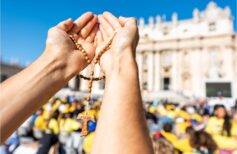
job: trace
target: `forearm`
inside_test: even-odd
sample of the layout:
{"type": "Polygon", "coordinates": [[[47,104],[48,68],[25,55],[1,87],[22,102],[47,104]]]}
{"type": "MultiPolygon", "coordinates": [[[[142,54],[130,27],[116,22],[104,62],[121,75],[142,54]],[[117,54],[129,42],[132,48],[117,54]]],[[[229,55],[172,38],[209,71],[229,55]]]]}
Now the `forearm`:
{"type": "Polygon", "coordinates": [[[27,68],[22,71],[1,84],[0,91],[1,91],[0,102],[1,126],[0,124],[1,143],[15,130],[19,127],[21,123],[25,120],[45,103],[46,103],[49,98],[56,93],[59,89],[65,85],[71,76],[65,72],[65,64],[61,63],[61,62],[46,56],[44,54],[37,59],[34,63],[27,68]]]}
{"type": "Polygon", "coordinates": [[[116,154],[124,153],[135,154],[139,153],[148,154],[152,153],[151,143],[146,125],[144,113],[141,98],[138,77],[137,65],[132,55],[128,55],[130,56],[121,57],[116,65],[112,74],[106,76],[106,86],[98,124],[96,131],[96,136],[92,153],[101,154],[111,153],[116,154]]]}

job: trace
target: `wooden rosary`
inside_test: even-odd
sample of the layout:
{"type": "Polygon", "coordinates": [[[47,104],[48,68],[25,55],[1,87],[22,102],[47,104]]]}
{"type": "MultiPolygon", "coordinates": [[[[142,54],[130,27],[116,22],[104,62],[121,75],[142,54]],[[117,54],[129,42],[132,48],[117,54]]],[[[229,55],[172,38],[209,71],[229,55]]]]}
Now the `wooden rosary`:
{"type": "Polygon", "coordinates": [[[93,81],[97,81],[105,79],[105,75],[103,75],[99,77],[94,77],[95,68],[96,64],[98,64],[101,57],[107,50],[109,50],[112,43],[114,37],[116,33],[114,33],[114,34],[100,51],[95,57],[95,58],[91,60],[88,55],[86,51],[82,46],[81,44],[77,42],[77,41],[73,35],[69,35],[69,36],[75,45],[77,49],[81,52],[86,62],[91,65],[89,76],[84,76],[83,74],[79,74],[79,78],[80,77],[85,80],[88,80],[88,88],[89,96],[85,98],[86,102],[86,111],[78,115],[78,119],[84,120],[83,121],[81,135],[81,136],[85,136],[90,132],[88,128],[88,122],[96,122],[96,118],[95,115],[94,115],[89,112],[92,95],[92,87],[93,81]]]}

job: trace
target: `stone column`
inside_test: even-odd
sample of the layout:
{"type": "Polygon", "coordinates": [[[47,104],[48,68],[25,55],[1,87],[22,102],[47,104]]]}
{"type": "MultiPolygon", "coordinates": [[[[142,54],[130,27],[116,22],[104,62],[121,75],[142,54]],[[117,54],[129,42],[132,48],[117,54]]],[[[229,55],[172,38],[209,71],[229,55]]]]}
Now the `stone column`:
{"type": "MultiPolygon", "coordinates": [[[[83,79],[81,79],[80,82],[80,91],[87,91],[88,89],[87,84],[88,86],[88,81],[87,81],[83,79]]],[[[89,67],[85,69],[80,73],[87,76],[88,76],[88,71],[89,73],[88,69],[89,67]]]]}
{"type": "Polygon", "coordinates": [[[201,74],[201,84],[200,93],[202,93],[202,97],[206,97],[206,82],[208,78],[207,77],[209,64],[208,63],[208,49],[205,47],[199,50],[201,50],[201,72],[200,70],[201,74]]]}
{"type": "MultiPolygon", "coordinates": [[[[234,56],[234,94],[233,96],[236,100],[237,98],[237,45],[233,48],[234,56]]],[[[237,43],[237,37],[236,39],[236,45],[237,43]]]]}
{"type": "MultiPolygon", "coordinates": [[[[93,88],[92,92],[97,94],[100,90],[101,92],[101,89],[99,89],[99,85],[100,81],[94,81],[93,84],[93,88]]],[[[97,77],[101,76],[102,74],[101,75],[101,70],[99,65],[96,65],[95,68],[95,72],[94,76],[97,77]]]]}
{"type": "Polygon", "coordinates": [[[155,53],[155,63],[154,61],[155,65],[155,69],[154,70],[155,72],[154,79],[155,77],[154,82],[155,82],[154,85],[154,91],[159,91],[161,87],[160,86],[161,77],[160,76],[160,53],[161,52],[157,51],[155,53]]]}
{"type": "Polygon", "coordinates": [[[154,79],[153,81],[154,77],[154,55],[152,51],[149,51],[148,54],[148,81],[147,79],[148,85],[148,91],[153,91],[154,83],[154,79]]]}
{"type": "Polygon", "coordinates": [[[231,83],[231,91],[232,97],[235,97],[236,95],[236,87],[234,85],[235,83],[235,79],[234,75],[235,77],[234,68],[234,53],[233,48],[232,48],[229,46],[225,46],[221,48],[221,55],[222,55],[221,57],[223,61],[223,65],[221,69],[222,72],[223,70],[224,76],[225,74],[224,78],[226,81],[231,83]]]}
{"type": "Polygon", "coordinates": [[[228,80],[232,81],[234,77],[234,71],[233,71],[234,69],[233,64],[234,56],[233,51],[231,47],[222,47],[220,52],[222,52],[221,55],[222,55],[221,58],[223,61],[223,66],[221,67],[224,67],[220,69],[223,71],[224,71],[225,77],[228,80]]]}
{"type": "Polygon", "coordinates": [[[202,66],[201,61],[201,53],[200,49],[193,49],[195,50],[191,51],[191,64],[190,64],[192,67],[191,71],[192,81],[192,94],[193,94],[198,97],[201,97],[202,95],[201,91],[202,87],[201,77],[202,71],[201,71],[203,67],[204,67],[206,66],[202,66]]]}
{"type": "Polygon", "coordinates": [[[172,58],[171,73],[171,85],[170,90],[175,91],[179,90],[178,89],[178,82],[179,78],[178,75],[179,77],[178,72],[178,67],[180,67],[178,64],[179,60],[178,58],[178,54],[177,50],[173,50],[171,53],[172,57],[171,60],[172,58]]]}

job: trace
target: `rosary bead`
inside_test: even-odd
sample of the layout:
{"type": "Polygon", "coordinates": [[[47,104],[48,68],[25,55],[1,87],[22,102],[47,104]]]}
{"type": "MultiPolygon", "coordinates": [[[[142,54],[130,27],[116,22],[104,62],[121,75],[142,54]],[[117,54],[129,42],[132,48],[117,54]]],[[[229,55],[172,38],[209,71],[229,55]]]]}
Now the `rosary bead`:
{"type": "Polygon", "coordinates": [[[79,49],[77,50],[82,50],[82,47],[80,46],[76,47],[79,49]]]}
{"type": "Polygon", "coordinates": [[[87,101],[90,101],[91,99],[91,97],[89,95],[87,98],[87,101]]]}

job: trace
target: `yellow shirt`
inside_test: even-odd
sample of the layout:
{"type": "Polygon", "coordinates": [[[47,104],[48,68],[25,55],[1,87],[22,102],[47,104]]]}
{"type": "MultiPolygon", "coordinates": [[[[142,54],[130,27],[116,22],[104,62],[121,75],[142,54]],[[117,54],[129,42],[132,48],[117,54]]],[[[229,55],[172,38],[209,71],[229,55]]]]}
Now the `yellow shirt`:
{"type": "Polygon", "coordinates": [[[51,115],[51,113],[50,112],[45,110],[42,115],[44,118],[45,119],[49,119],[51,115]]]}
{"type": "Polygon", "coordinates": [[[191,119],[191,115],[187,112],[183,110],[179,110],[177,114],[177,117],[180,117],[186,119],[184,120],[188,120],[191,119]]]}
{"type": "Polygon", "coordinates": [[[183,139],[179,140],[178,141],[174,143],[174,147],[182,152],[192,152],[192,147],[191,146],[188,138],[183,139]]]}
{"type": "Polygon", "coordinates": [[[197,120],[198,122],[202,122],[203,120],[202,116],[198,114],[194,113],[196,114],[192,114],[191,117],[193,119],[197,120]]]}
{"type": "Polygon", "coordinates": [[[92,149],[92,145],[95,135],[94,131],[93,133],[91,133],[85,137],[83,144],[83,149],[84,149],[86,153],[90,153],[92,149]]]}
{"type": "Polygon", "coordinates": [[[226,135],[222,135],[222,131],[224,120],[225,119],[220,119],[216,117],[211,117],[208,121],[206,128],[206,131],[211,134],[213,138],[219,147],[223,149],[236,149],[237,147],[237,140],[235,136],[237,135],[237,127],[236,123],[232,122],[231,133],[232,136],[228,137],[226,135]]]}
{"type": "Polygon", "coordinates": [[[164,107],[163,106],[159,106],[157,109],[157,112],[162,116],[169,116],[167,117],[173,118],[177,116],[177,110],[168,110],[164,107]]]}
{"type": "Polygon", "coordinates": [[[213,135],[213,139],[214,139],[219,148],[223,149],[234,150],[232,149],[237,149],[237,139],[234,137],[229,137],[218,135],[213,135]]]}
{"type": "Polygon", "coordinates": [[[52,108],[54,112],[55,111],[59,108],[59,107],[61,103],[60,99],[59,101],[58,99],[53,106],[52,108]]]}
{"type": "Polygon", "coordinates": [[[180,134],[184,134],[186,130],[187,126],[188,127],[192,125],[188,122],[181,122],[176,124],[177,132],[180,134]]]}
{"type": "Polygon", "coordinates": [[[40,129],[41,130],[45,130],[46,128],[46,124],[47,124],[43,116],[38,116],[35,121],[34,126],[36,128],[40,129]]]}
{"type": "MultiPolygon", "coordinates": [[[[216,117],[211,117],[208,121],[206,128],[206,131],[212,135],[221,135],[222,133],[223,126],[224,122],[224,119],[220,119],[216,117]]],[[[237,136],[237,124],[232,121],[231,120],[232,125],[231,130],[231,135],[233,136],[237,136]]]]}
{"type": "Polygon", "coordinates": [[[57,135],[59,132],[59,127],[58,123],[56,119],[50,119],[48,126],[48,129],[52,130],[55,135],[57,135]]]}
{"type": "Polygon", "coordinates": [[[71,132],[75,129],[73,128],[74,126],[74,119],[70,118],[66,118],[68,119],[61,119],[59,123],[60,129],[62,131],[71,132]]]}
{"type": "Polygon", "coordinates": [[[177,136],[175,134],[163,131],[161,131],[161,133],[167,140],[173,144],[177,141],[177,136]]]}

